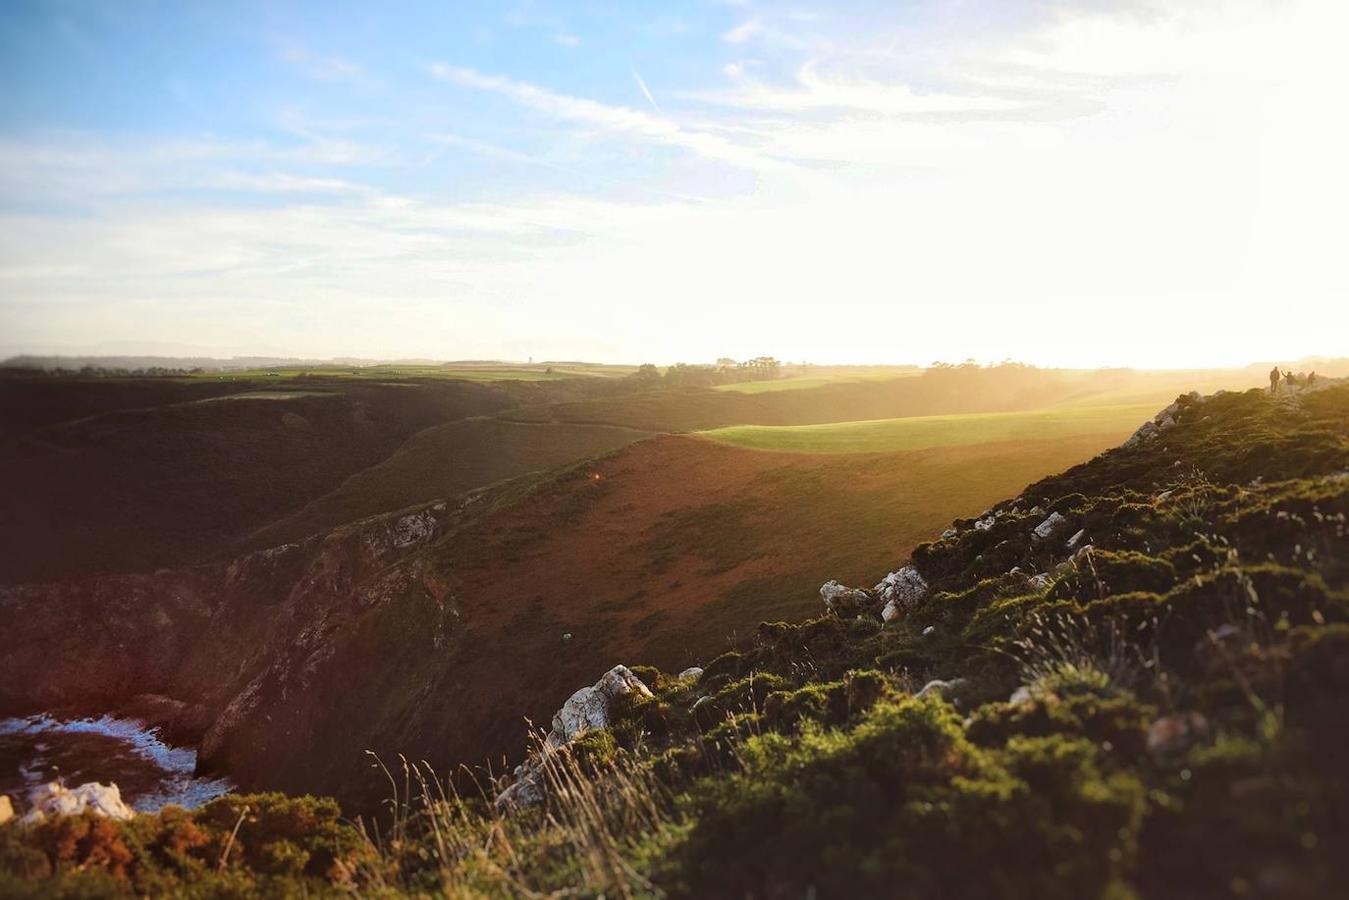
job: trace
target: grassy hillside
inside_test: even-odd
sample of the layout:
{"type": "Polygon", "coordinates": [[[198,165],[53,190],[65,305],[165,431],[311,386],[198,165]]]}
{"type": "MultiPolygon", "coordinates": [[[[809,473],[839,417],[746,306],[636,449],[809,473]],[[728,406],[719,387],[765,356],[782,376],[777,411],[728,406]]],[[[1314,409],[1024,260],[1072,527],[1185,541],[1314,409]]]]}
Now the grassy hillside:
{"type": "Polygon", "coordinates": [[[310,377],[340,380],[406,381],[431,379],[482,382],[511,381],[556,381],[577,377],[621,377],[635,371],[635,367],[578,363],[534,364],[485,363],[389,364],[354,366],[319,365],[315,366],[283,366],[221,371],[209,370],[190,376],[196,381],[264,381],[310,377]]]}
{"type": "MultiPolygon", "coordinates": [[[[953,367],[926,370],[919,376],[884,379],[840,380],[796,389],[747,392],[716,389],[661,390],[510,410],[503,416],[518,421],[557,422],[627,426],[649,431],[688,432],[748,425],[781,426],[839,423],[922,416],[1031,411],[1074,406],[1162,406],[1193,383],[1197,373],[1157,373],[1110,370],[1096,371],[1046,370],[1012,365],[991,368],[953,367]]],[[[1246,371],[1232,370],[1205,374],[1201,378],[1206,388],[1246,389],[1259,378],[1246,371]]]]}
{"type": "MultiPolygon", "coordinates": [[[[1117,449],[1007,495],[978,526],[963,519],[948,536],[914,546],[910,559],[929,587],[888,624],[877,615],[883,599],[860,592],[814,620],[765,624],[691,679],[637,667],[655,695],[617,705],[612,722],[552,759],[545,808],[498,813],[472,795],[443,801],[436,787],[404,793],[387,840],[370,844],[338,822],[335,810],[308,800],[229,798],[190,816],[166,814],[92,832],[83,819],[39,831],[0,830],[0,856],[15,889],[138,888],[238,885],[318,891],[342,887],[489,896],[566,891],[611,896],[737,897],[862,896],[966,897],[1333,897],[1349,876],[1349,706],[1349,387],[1288,401],[1258,391],[1180,402],[1173,426],[1156,439],[1117,449]],[[224,867],[214,864],[240,803],[258,804],[241,853],[224,867]],[[1035,534],[1052,512],[1062,520],[1035,534]]],[[[549,490],[559,516],[594,526],[612,511],[624,470],[613,468],[574,476],[594,492],[581,504],[563,484],[549,490]]],[[[619,660],[612,645],[586,643],[575,686],[619,660]]],[[[518,631],[552,614],[539,585],[540,606],[492,604],[518,631]]],[[[516,546],[519,561],[536,558],[527,535],[516,546]]],[[[495,540],[524,524],[505,515],[495,540]]],[[[620,626],[640,596],[613,610],[620,626]]],[[[700,551],[714,565],[724,543],[700,551]]],[[[766,582],[754,593],[771,598],[779,589],[766,582]]]]}
{"type": "Polygon", "coordinates": [[[451,498],[495,482],[597,456],[648,436],[647,432],[607,426],[520,423],[477,417],[432,427],[413,436],[386,459],[346,479],[337,489],[305,505],[302,509],[249,535],[239,546],[261,548],[274,546],[357,520],[443,498],[451,498]]]}
{"type": "Polygon", "coordinates": [[[738,426],[702,432],[702,436],[718,442],[751,449],[809,453],[867,453],[1009,441],[1046,440],[1081,435],[1102,435],[1105,439],[1126,437],[1155,412],[1156,405],[1133,405],[1042,410],[1026,412],[928,416],[804,426],[738,426]]]}
{"type": "Polygon", "coordinates": [[[864,367],[810,367],[807,374],[792,375],[769,380],[743,382],[719,385],[714,390],[749,394],[807,389],[833,384],[892,380],[899,377],[909,377],[921,375],[923,370],[917,367],[868,366],[864,367]]]}

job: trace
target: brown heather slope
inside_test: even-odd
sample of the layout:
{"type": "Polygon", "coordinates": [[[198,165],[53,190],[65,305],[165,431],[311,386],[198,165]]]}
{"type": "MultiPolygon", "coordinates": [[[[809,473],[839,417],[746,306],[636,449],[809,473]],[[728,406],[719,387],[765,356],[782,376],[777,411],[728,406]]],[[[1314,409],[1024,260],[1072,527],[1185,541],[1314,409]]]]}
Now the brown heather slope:
{"type": "Polygon", "coordinates": [[[169,695],[187,706],[173,717],[181,737],[202,737],[201,764],[229,774],[245,788],[333,794],[356,807],[374,803],[387,791],[361,751],[428,760],[439,770],[518,753],[525,742],[524,714],[542,723],[570,693],[619,661],[673,667],[708,659],[761,619],[798,619],[818,609],[817,587],[829,577],[862,582],[906,556],[913,545],[1043,475],[1092,456],[1120,435],[871,455],[808,456],[743,450],[692,437],[664,436],[643,441],[548,477],[530,476],[470,495],[467,501],[371,520],[227,563],[0,591],[0,626],[9,648],[0,658],[0,715],[58,708],[91,712],[122,708],[142,693],[169,695]]]}
{"type": "Polygon", "coordinates": [[[306,504],[302,509],[251,534],[240,543],[239,550],[270,547],[332,529],[338,525],[460,494],[495,482],[606,453],[650,435],[640,430],[611,426],[517,423],[482,416],[431,427],[411,437],[387,459],[348,478],[335,490],[306,504]]]}

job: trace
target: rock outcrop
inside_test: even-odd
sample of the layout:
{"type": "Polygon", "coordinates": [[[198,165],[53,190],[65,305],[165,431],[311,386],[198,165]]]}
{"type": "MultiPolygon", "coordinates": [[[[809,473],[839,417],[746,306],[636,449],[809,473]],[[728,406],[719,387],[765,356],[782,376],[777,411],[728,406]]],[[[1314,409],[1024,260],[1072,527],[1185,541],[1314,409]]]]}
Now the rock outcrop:
{"type": "Polygon", "coordinates": [[[885,604],[880,615],[884,621],[889,622],[905,614],[927,596],[929,589],[928,585],[915,566],[909,565],[888,574],[874,589],[885,604]]]}
{"type": "Polygon", "coordinates": [[[844,618],[849,618],[865,611],[872,602],[872,598],[863,590],[848,587],[834,580],[830,580],[820,587],[820,595],[826,607],[837,616],[844,618]]]}
{"type": "Polygon", "coordinates": [[[1200,395],[1196,390],[1182,396],[1155,415],[1153,419],[1146,422],[1121,445],[1125,447],[1131,447],[1154,439],[1162,433],[1175,425],[1179,414],[1186,406],[1200,401],[1200,395]]]}
{"type": "Polygon", "coordinates": [[[28,810],[19,821],[23,824],[33,824],[52,817],[81,814],[87,812],[104,817],[123,820],[132,818],[135,814],[122,800],[119,788],[116,784],[87,783],[71,789],[55,781],[34,787],[28,795],[28,810]]]}
{"type": "Polygon", "coordinates": [[[605,728],[610,725],[614,700],[634,694],[645,697],[653,696],[648,686],[625,666],[619,664],[603,675],[594,685],[577,690],[553,716],[550,731],[535,754],[514,771],[516,780],[496,796],[495,805],[498,809],[535,805],[543,801],[545,794],[544,773],[549,757],[563,749],[588,730],[605,728]]]}
{"type": "Polygon", "coordinates": [[[1033,534],[1037,539],[1045,540],[1052,536],[1066,521],[1065,517],[1057,511],[1052,513],[1033,529],[1033,534]]]}

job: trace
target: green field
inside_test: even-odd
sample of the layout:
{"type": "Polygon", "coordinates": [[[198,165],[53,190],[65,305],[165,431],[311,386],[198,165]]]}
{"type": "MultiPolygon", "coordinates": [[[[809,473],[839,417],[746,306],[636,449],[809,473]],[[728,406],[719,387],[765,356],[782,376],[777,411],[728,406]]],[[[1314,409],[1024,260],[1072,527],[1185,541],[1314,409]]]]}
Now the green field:
{"type": "Polygon", "coordinates": [[[819,374],[800,375],[775,379],[720,385],[713,389],[718,391],[750,394],[809,389],[834,384],[889,380],[920,375],[922,370],[912,367],[864,367],[837,371],[826,371],[819,374]]]}
{"type": "Polygon", "coordinates": [[[1001,413],[926,416],[802,426],[736,426],[701,432],[708,439],[748,449],[805,453],[872,453],[997,442],[1048,439],[1087,434],[1127,433],[1156,413],[1156,404],[1143,404],[1001,413]]]}

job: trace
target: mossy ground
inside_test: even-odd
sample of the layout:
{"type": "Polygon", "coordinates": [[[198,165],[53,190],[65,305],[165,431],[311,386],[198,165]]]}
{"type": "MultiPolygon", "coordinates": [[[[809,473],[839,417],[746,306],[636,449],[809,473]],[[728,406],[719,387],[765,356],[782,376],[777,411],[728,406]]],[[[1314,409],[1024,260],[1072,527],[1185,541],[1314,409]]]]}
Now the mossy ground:
{"type": "Polygon", "coordinates": [[[50,892],[73,885],[225,894],[234,884],[274,891],[278,878],[295,879],[291,892],[346,890],[504,895],[574,889],[584,896],[785,897],[1325,897],[1349,884],[1349,511],[1349,388],[1334,388],[1289,404],[1256,392],[1182,402],[1177,424],[1153,441],[1108,452],[997,505],[991,528],[964,527],[912,554],[933,590],[905,619],[885,626],[871,616],[763,624],[754,637],[708,663],[698,681],[636,667],[654,693],[623,708],[613,728],[587,738],[574,763],[585,775],[537,809],[496,818],[483,803],[450,798],[405,807],[400,838],[374,846],[325,813],[276,839],[241,834],[243,846],[221,870],[210,867],[233,809],[257,798],[233,797],[193,814],[170,812],[124,824],[84,822],[0,833],[7,889],[50,892]],[[1051,510],[1067,520],[1046,540],[1031,533],[1051,510]],[[118,833],[121,841],[64,834],[81,828],[118,833]],[[175,851],[181,821],[203,831],[175,851]],[[949,685],[918,699],[917,690],[936,677],[949,685]]]}

